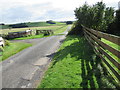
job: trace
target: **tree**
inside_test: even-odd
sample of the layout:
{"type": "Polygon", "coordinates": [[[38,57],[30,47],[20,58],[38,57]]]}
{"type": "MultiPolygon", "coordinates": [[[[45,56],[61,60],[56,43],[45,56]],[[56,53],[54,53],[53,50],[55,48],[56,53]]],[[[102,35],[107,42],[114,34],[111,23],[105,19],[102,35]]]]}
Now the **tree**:
{"type": "Polygon", "coordinates": [[[86,3],[81,7],[75,9],[77,10],[73,11],[75,12],[75,15],[78,21],[78,23],[90,28],[91,28],[102,31],[106,31],[108,24],[111,24],[109,23],[113,22],[114,18],[114,9],[111,7],[106,8],[106,5],[102,2],[97,2],[99,3],[94,4],[96,5],[90,6],[86,3]]]}
{"type": "Polygon", "coordinates": [[[8,26],[11,28],[22,28],[27,27],[29,26],[25,23],[21,23],[17,24],[12,24],[8,26]]]}
{"type": "Polygon", "coordinates": [[[68,24],[72,24],[74,22],[70,21],[66,21],[67,26],[68,24]]]}
{"type": "Polygon", "coordinates": [[[51,24],[55,24],[57,23],[51,20],[45,22],[51,24]]]}
{"type": "Polygon", "coordinates": [[[106,31],[109,25],[109,24],[113,22],[115,18],[114,17],[114,12],[115,12],[113,8],[111,7],[107,7],[105,11],[105,15],[103,20],[102,27],[104,28],[103,32],[104,31],[108,32],[106,31]]]}
{"type": "Polygon", "coordinates": [[[116,15],[114,21],[108,25],[107,33],[108,33],[120,36],[120,9],[118,10],[116,10],[116,15]]]}

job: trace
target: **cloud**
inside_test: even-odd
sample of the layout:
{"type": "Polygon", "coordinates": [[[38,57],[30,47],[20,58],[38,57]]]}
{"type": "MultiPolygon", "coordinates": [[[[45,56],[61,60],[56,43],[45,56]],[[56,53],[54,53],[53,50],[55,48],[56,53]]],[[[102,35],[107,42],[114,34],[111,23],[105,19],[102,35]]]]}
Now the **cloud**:
{"type": "Polygon", "coordinates": [[[7,9],[5,13],[4,11],[2,14],[2,19],[3,21],[14,22],[18,22],[22,20],[26,20],[25,21],[31,18],[32,16],[31,12],[27,11],[25,8],[21,7],[12,7],[14,8],[7,9]]]}
{"type": "MultiPolygon", "coordinates": [[[[41,21],[50,20],[50,19],[59,21],[68,20],[75,20],[74,12],[75,8],[76,8],[84,4],[85,2],[85,1],[90,5],[94,4],[99,1],[102,1],[100,0],[1,0],[0,3],[1,3],[0,6],[0,22],[7,23],[25,22],[30,21],[28,22],[33,21],[41,21]]],[[[103,0],[103,2],[105,2],[107,6],[110,6],[117,7],[118,1],[120,0],[103,0]]]]}

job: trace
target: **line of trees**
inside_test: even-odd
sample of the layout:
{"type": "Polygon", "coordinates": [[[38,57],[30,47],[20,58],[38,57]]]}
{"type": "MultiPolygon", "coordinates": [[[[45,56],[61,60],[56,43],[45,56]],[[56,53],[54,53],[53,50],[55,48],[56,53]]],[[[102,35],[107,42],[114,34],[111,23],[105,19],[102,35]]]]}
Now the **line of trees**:
{"type": "Polygon", "coordinates": [[[20,24],[15,24],[9,25],[9,27],[14,28],[21,28],[28,27],[26,23],[18,23],[20,24]]]}
{"type": "Polygon", "coordinates": [[[77,8],[74,10],[77,21],[76,20],[75,25],[73,29],[81,30],[80,29],[81,27],[80,26],[81,24],[89,28],[90,28],[104,32],[110,33],[114,34],[117,32],[117,33],[119,32],[120,34],[119,28],[115,29],[116,31],[113,33],[112,31],[113,29],[111,28],[118,27],[115,25],[118,25],[119,27],[120,23],[117,22],[120,22],[120,11],[119,9],[116,13],[116,18],[115,15],[115,11],[113,7],[106,7],[105,3],[101,2],[98,2],[92,6],[90,6],[86,3],[81,7],[77,8]]]}
{"type": "Polygon", "coordinates": [[[120,9],[118,9],[117,11],[116,9],[116,13],[115,20],[113,22],[108,25],[107,33],[113,34],[119,36],[120,36],[120,9]]]}

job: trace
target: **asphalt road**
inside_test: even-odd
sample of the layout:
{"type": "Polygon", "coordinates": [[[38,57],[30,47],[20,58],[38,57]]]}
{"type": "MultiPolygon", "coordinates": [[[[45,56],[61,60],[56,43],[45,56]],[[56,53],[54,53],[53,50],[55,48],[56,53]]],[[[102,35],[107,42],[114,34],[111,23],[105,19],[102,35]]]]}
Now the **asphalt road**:
{"type": "Polygon", "coordinates": [[[0,63],[0,68],[3,68],[1,69],[0,70],[0,75],[2,75],[2,77],[0,79],[2,79],[2,88],[35,88],[40,81],[44,73],[47,69],[51,60],[52,60],[52,57],[57,50],[61,44],[63,40],[64,40],[67,33],[67,32],[71,27],[69,26],[67,30],[63,33],[65,35],[58,35],[44,38],[38,39],[27,40],[23,40],[23,42],[33,43],[35,44],[31,47],[27,48],[4,61],[0,63]]]}

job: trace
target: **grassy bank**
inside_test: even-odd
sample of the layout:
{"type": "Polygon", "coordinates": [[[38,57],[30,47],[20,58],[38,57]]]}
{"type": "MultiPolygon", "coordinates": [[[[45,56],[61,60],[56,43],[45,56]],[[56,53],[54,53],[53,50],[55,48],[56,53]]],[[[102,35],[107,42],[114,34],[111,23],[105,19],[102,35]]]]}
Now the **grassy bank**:
{"type": "MultiPolygon", "coordinates": [[[[15,43],[10,43],[10,45],[9,46],[5,46],[4,49],[3,53],[2,54],[2,59],[0,61],[2,61],[15,54],[28,47],[32,46],[32,44],[25,43],[19,42],[15,43]]],[[[1,58],[1,57],[0,56],[0,58],[1,58]]]]}
{"type": "Polygon", "coordinates": [[[66,40],[64,42],[61,47],[56,54],[55,57],[54,57],[49,69],[48,70],[45,74],[45,75],[40,84],[38,87],[39,88],[115,88],[115,86],[113,82],[110,77],[108,79],[108,76],[105,72],[101,65],[101,60],[97,57],[96,57],[95,53],[94,53],[92,48],[88,43],[83,37],[73,36],[68,36],[66,40]]]}

